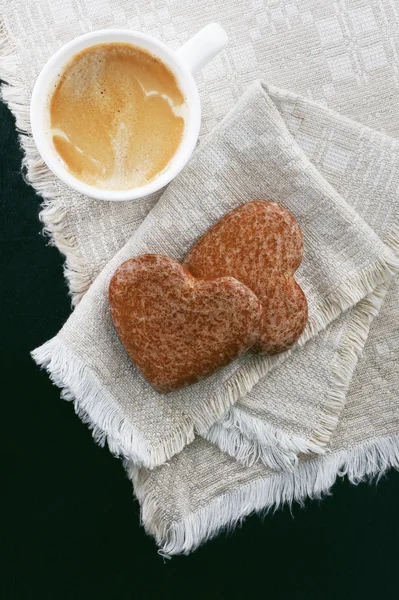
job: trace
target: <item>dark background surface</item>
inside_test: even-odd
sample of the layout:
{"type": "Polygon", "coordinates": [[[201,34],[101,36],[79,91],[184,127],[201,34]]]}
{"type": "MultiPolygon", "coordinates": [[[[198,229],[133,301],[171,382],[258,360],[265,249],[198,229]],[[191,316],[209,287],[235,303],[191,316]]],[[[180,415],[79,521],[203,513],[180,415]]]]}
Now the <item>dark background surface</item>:
{"type": "Polygon", "coordinates": [[[60,400],[59,391],[35,365],[29,355],[30,351],[57,333],[71,311],[62,272],[62,258],[40,233],[38,214],[40,199],[24,182],[20,173],[21,156],[12,116],[0,102],[1,294],[0,324],[2,353],[1,396],[2,447],[1,540],[3,558],[0,564],[0,598],[5,600],[46,599],[119,599],[230,598],[317,599],[397,599],[399,595],[399,474],[392,471],[377,484],[352,486],[345,480],[336,484],[332,494],[322,502],[307,502],[305,508],[294,507],[292,516],[287,508],[263,519],[251,517],[232,535],[223,534],[187,557],[177,557],[165,562],[157,553],[155,545],[139,525],[139,509],[120,462],[94,444],[89,431],[74,414],[72,405],[60,400]]]}

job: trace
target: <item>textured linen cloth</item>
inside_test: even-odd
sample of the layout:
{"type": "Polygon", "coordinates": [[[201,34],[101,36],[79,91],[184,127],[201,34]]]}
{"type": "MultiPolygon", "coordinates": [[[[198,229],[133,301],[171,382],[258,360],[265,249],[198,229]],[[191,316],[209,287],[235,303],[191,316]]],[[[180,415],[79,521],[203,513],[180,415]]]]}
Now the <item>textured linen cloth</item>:
{"type": "MultiPolygon", "coordinates": [[[[397,135],[399,107],[393,90],[398,86],[396,62],[398,13],[390,1],[349,1],[336,5],[315,0],[284,3],[258,0],[244,6],[239,0],[226,4],[201,1],[195,7],[182,2],[133,4],[123,0],[2,2],[3,38],[0,53],[0,74],[11,85],[2,90],[16,117],[19,130],[29,132],[28,101],[35,78],[44,62],[66,40],[95,28],[126,25],[156,35],[176,47],[208,21],[219,20],[231,36],[229,48],[204,70],[198,79],[204,114],[204,132],[209,131],[240,96],[244,87],[258,75],[327,104],[363,122],[397,135]]],[[[357,359],[363,346],[373,317],[379,311],[388,283],[382,283],[397,266],[391,251],[382,242],[395,249],[395,201],[397,197],[397,143],[385,136],[358,126],[311,103],[269,87],[267,96],[257,88],[269,110],[261,117],[272,126],[261,143],[292,154],[285,192],[293,188],[298,196],[293,204],[304,209],[299,192],[305,190],[314,208],[322,198],[322,207],[329,207],[323,227],[324,249],[330,247],[331,238],[342,233],[328,227],[332,217],[347,227],[350,214],[354,237],[334,240],[336,252],[332,264],[327,256],[320,257],[321,272],[324,265],[330,266],[318,284],[334,283],[324,297],[323,319],[317,320],[319,306],[312,298],[317,286],[305,290],[311,294],[314,311],[309,337],[368,292],[373,292],[304,347],[290,356],[268,376],[277,378],[278,372],[291,383],[285,387],[284,402],[297,404],[294,421],[281,410],[277,423],[271,409],[255,416],[260,428],[242,418],[236,434],[243,445],[247,444],[250,462],[254,462],[254,449],[263,458],[277,454],[271,465],[285,468],[295,463],[299,451],[321,451],[334,430],[357,359]],[[351,238],[350,260],[343,260],[345,266],[353,265],[349,278],[353,286],[340,288],[342,273],[336,273],[343,258],[340,248],[351,238]],[[313,400],[306,404],[307,382],[316,387],[313,400]],[[358,260],[370,261],[357,282],[358,260]],[[352,129],[357,131],[359,145],[350,143],[352,129]],[[356,199],[356,176],[364,188],[356,199]],[[377,185],[376,194],[361,196],[368,188],[377,185]],[[265,436],[253,440],[254,430],[265,436]],[[323,366],[309,364],[314,357],[323,366]],[[308,373],[303,376],[301,361],[308,373]]],[[[339,473],[347,472],[353,480],[398,464],[398,416],[396,394],[399,386],[396,368],[398,287],[394,282],[389,290],[379,318],[373,324],[366,351],[351,385],[347,405],[331,442],[331,453],[318,459],[307,459],[292,473],[274,474],[260,462],[248,469],[200,437],[174,457],[168,466],[150,472],[127,465],[142,505],[144,524],[167,552],[188,552],[224,525],[235,522],[251,511],[326,491],[339,473]]],[[[34,188],[46,198],[42,216],[47,230],[67,258],[66,274],[76,302],[101,270],[130,237],[159,196],[143,201],[119,204],[100,203],[78,196],[55,179],[42,164],[29,137],[21,137],[26,152],[25,165],[34,188]]],[[[271,182],[253,182],[250,171],[244,173],[250,190],[270,192],[271,182]]],[[[189,417],[206,436],[207,423],[195,406],[189,417]]],[[[258,377],[274,366],[263,359],[250,359],[258,377]]],[[[154,229],[165,197],[140,234],[146,244],[147,229],[154,229]]],[[[245,139],[234,139],[241,156],[237,162],[244,171],[245,139]]],[[[126,453],[121,440],[109,438],[111,448],[126,453]]],[[[321,241],[308,229],[308,248],[321,241]]],[[[236,428],[236,418],[229,415],[224,429],[236,428]]],[[[257,393],[269,378],[263,378],[246,399],[257,393]]],[[[280,390],[273,386],[274,405],[278,406],[280,390]]],[[[150,464],[154,456],[130,456],[150,464]]],[[[304,267],[299,281],[305,287],[308,271],[304,267]]],[[[254,87],[243,102],[253,101],[254,87]]],[[[166,444],[166,456],[177,450],[166,444]]],[[[242,118],[235,129],[251,122],[242,118]]],[[[244,377],[244,390],[253,386],[244,377]]],[[[194,160],[201,162],[201,146],[194,160]]],[[[98,437],[104,437],[99,427],[94,430],[98,437]]],[[[193,434],[181,439],[181,447],[193,434]]],[[[215,141],[212,135],[204,150],[215,141]]]]}
{"type": "MultiPolygon", "coordinates": [[[[397,176],[397,167],[391,167],[399,162],[398,143],[386,136],[352,121],[342,119],[340,115],[294,95],[274,90],[271,95],[291,133],[318,170],[334,187],[383,238],[388,237],[393,244],[395,239],[386,228],[387,222],[376,208],[376,198],[383,198],[395,204],[399,187],[397,176]]],[[[296,383],[295,387],[288,389],[278,370],[269,376],[260,390],[256,388],[229,411],[222,423],[214,425],[206,435],[208,439],[217,443],[226,451],[246,464],[251,464],[260,457],[267,465],[278,466],[277,459],[286,469],[288,461],[295,464],[297,453],[307,451],[302,440],[312,440],[314,421],[307,419],[306,410],[310,401],[314,420],[318,411],[323,411],[323,403],[315,403],[308,390],[318,385],[318,394],[323,395],[323,378],[329,375],[320,371],[319,357],[322,352],[327,359],[326,351],[327,341],[334,334],[332,329],[293,359],[290,368],[296,383]],[[278,414],[281,420],[281,408],[286,405],[285,426],[290,432],[290,439],[281,439],[281,435],[272,430],[268,424],[275,422],[274,415],[278,414]],[[291,403],[301,404],[303,411],[291,413],[291,403]],[[282,456],[278,447],[272,452],[270,446],[276,444],[284,451],[282,456]],[[317,366],[318,371],[310,369],[310,365],[317,366]]],[[[371,315],[370,310],[373,304],[380,305],[377,298],[370,298],[359,305],[352,318],[348,316],[350,346],[344,350],[333,369],[337,377],[344,366],[348,369],[352,368],[351,349],[359,322],[365,324],[364,313],[371,315]]],[[[361,339],[356,339],[358,349],[363,348],[366,332],[365,328],[361,339]]],[[[323,422],[328,415],[319,412],[319,421],[323,422]]],[[[377,294],[383,299],[386,290],[378,290],[377,294]]],[[[340,402],[339,397],[334,393],[336,402],[340,402]]]]}
{"type": "MultiPolygon", "coordinates": [[[[157,393],[138,373],[120,341],[112,322],[108,300],[108,284],[117,266],[130,257],[146,253],[160,253],[182,260],[197,239],[225,214],[237,206],[255,198],[263,198],[280,202],[294,214],[303,231],[305,252],[297,278],[308,299],[309,321],[300,343],[307,341],[347,309],[363,298],[399,270],[399,262],[393,253],[364,221],[342,199],[312,165],[290,135],[280,114],[260,83],[256,81],[232,111],[198,148],[181,175],[173,182],[131,238],[101,272],[58,335],[34,352],[35,360],[46,368],[55,381],[75,403],[79,412],[96,427],[96,436],[106,436],[111,449],[141,466],[152,467],[160,465],[193,440],[195,430],[201,434],[226,412],[226,408],[248,392],[270,369],[283,361],[286,353],[274,357],[245,355],[211,377],[181,390],[164,395],[157,393]]],[[[396,222],[399,204],[388,202],[389,193],[382,214],[388,232],[396,222]]],[[[326,344],[318,362],[319,369],[328,370],[340,349],[326,344]]],[[[314,402],[318,401],[320,390],[308,385],[309,404],[303,412],[306,420],[312,420],[314,402]]],[[[296,385],[290,369],[279,369],[279,376],[284,386],[296,385]]],[[[279,411],[290,411],[295,422],[297,403],[285,399],[279,411]]],[[[332,431],[320,423],[321,435],[327,437],[332,431]]],[[[261,398],[271,392],[260,387],[261,398]]]]}

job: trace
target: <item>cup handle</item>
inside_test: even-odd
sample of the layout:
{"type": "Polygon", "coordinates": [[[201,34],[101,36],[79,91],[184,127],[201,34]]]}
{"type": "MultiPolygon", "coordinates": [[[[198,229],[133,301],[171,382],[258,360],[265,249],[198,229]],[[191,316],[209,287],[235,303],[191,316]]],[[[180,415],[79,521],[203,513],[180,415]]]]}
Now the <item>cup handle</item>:
{"type": "Polygon", "coordinates": [[[222,27],[216,23],[211,23],[206,26],[197,33],[178,49],[176,53],[186,64],[193,75],[201,69],[221,51],[226,45],[228,41],[228,36],[222,27]]]}

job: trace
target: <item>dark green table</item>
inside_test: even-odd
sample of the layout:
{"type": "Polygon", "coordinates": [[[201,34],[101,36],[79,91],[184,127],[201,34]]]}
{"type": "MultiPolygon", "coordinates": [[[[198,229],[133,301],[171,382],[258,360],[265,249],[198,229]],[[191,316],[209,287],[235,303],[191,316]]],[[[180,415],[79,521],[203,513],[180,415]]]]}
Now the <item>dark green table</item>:
{"type": "Polygon", "coordinates": [[[1,323],[2,371],[1,384],[2,436],[2,550],[0,597],[5,600],[155,599],[194,598],[198,596],[211,599],[264,598],[299,600],[397,599],[399,595],[399,474],[392,471],[378,484],[350,486],[346,480],[336,483],[332,495],[321,502],[307,502],[304,508],[295,507],[292,516],[287,508],[264,518],[252,517],[232,535],[223,534],[188,557],[178,557],[166,562],[157,554],[155,545],[139,525],[139,508],[120,462],[94,444],[89,431],[74,414],[72,405],[60,400],[59,391],[30,359],[29,351],[53,336],[70,314],[70,305],[63,277],[61,256],[40,233],[38,214],[40,200],[24,182],[20,173],[21,156],[12,118],[6,107],[0,103],[1,257],[1,323]]]}

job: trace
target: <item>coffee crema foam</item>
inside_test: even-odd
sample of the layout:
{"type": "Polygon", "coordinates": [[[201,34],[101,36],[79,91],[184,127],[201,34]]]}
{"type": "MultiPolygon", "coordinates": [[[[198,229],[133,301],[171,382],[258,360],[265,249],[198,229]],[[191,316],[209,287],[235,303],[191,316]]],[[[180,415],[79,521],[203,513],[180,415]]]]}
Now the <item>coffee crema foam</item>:
{"type": "Polygon", "coordinates": [[[146,51],[130,44],[120,43],[110,43],[93,46],[82,51],[73,57],[59,78],[49,102],[49,130],[54,147],[71,174],[83,182],[102,189],[123,190],[145,185],[157,177],[166,167],[176,152],[184,134],[185,100],[174,75],[163,62],[146,51]]]}

